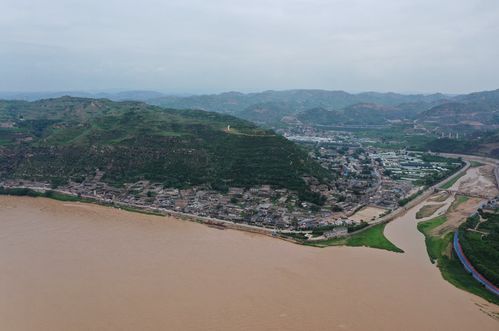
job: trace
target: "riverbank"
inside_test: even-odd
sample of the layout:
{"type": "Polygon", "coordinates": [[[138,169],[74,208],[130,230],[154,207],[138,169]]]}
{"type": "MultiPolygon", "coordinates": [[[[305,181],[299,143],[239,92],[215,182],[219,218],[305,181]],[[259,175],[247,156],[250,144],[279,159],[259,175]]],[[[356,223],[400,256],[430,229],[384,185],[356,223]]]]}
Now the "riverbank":
{"type": "MultiPolygon", "coordinates": [[[[479,296],[495,304],[499,304],[499,297],[488,291],[468,273],[460,262],[454,250],[453,243],[453,238],[456,231],[471,215],[475,214],[484,199],[477,197],[472,197],[476,191],[475,183],[486,183],[484,176],[490,177],[491,176],[476,168],[491,167],[487,164],[485,159],[483,164],[477,165],[464,174],[459,176],[448,187],[453,192],[471,193],[470,196],[451,194],[447,193],[445,201],[439,198],[443,197],[436,196],[427,201],[435,203],[435,198],[444,203],[445,207],[444,206],[435,218],[433,215],[423,215],[423,220],[417,224],[418,230],[424,235],[426,248],[429,257],[432,263],[435,263],[443,278],[450,283],[459,288],[479,296]]],[[[488,183],[489,188],[486,192],[489,196],[489,198],[493,198],[497,192],[492,184],[488,183]]],[[[415,215],[416,221],[421,210],[419,210],[415,215]]],[[[485,184],[482,184],[482,189],[485,193],[485,184]]],[[[495,161],[491,164],[495,166],[495,161]]]]}
{"type": "Polygon", "coordinates": [[[294,243],[301,244],[301,241],[284,235],[286,233],[304,233],[301,231],[282,231],[278,233],[275,229],[266,228],[217,219],[190,214],[154,207],[137,205],[116,201],[112,201],[89,196],[78,196],[67,192],[56,190],[48,190],[42,187],[0,187],[0,195],[25,196],[36,198],[37,197],[47,198],[65,202],[71,202],[95,204],[107,207],[111,207],[127,211],[149,215],[162,216],[171,216],[181,220],[191,221],[217,227],[221,229],[230,229],[265,235],[294,243]]]}
{"type": "Polygon", "coordinates": [[[491,282],[490,282],[488,278],[484,277],[473,265],[465,254],[460,243],[458,231],[456,231],[453,236],[453,251],[456,255],[467,272],[477,281],[482,285],[490,292],[495,295],[498,300],[494,303],[499,304],[499,288],[491,282]]]}
{"type": "Polygon", "coordinates": [[[173,216],[182,219],[210,225],[222,228],[226,228],[260,234],[299,244],[311,244],[308,246],[323,247],[331,245],[336,246],[342,242],[358,243],[356,246],[365,246],[375,248],[387,249],[396,252],[402,252],[402,250],[389,242],[386,238],[373,240],[372,236],[377,237],[379,231],[374,230],[368,235],[359,235],[364,231],[366,231],[378,225],[387,223],[400,216],[406,211],[425,199],[434,192],[436,188],[464,172],[470,167],[470,163],[465,160],[465,165],[456,172],[439,182],[423,190],[418,191],[415,195],[410,198],[407,203],[366,226],[347,234],[347,237],[352,237],[352,240],[316,240],[312,243],[304,239],[303,235],[311,231],[285,230],[279,230],[275,228],[268,228],[207,217],[160,208],[142,205],[138,205],[105,199],[100,199],[94,196],[76,195],[72,193],[44,187],[33,187],[19,186],[0,189],[0,194],[23,195],[35,197],[40,196],[54,199],[62,201],[69,201],[99,204],[104,206],[113,207],[130,211],[161,216],[173,216]]]}
{"type": "Polygon", "coordinates": [[[443,215],[430,220],[418,223],[417,228],[424,236],[428,254],[432,263],[436,264],[441,273],[442,277],[447,281],[456,287],[479,296],[492,303],[499,305],[499,297],[491,293],[473,278],[463,267],[453,252],[453,243],[454,231],[446,231],[445,233],[438,235],[433,232],[436,228],[444,224],[448,219],[443,215]]]}
{"type": "Polygon", "coordinates": [[[128,204],[116,203],[104,201],[88,197],[80,197],[68,194],[58,191],[29,188],[18,188],[0,189],[0,195],[6,195],[50,198],[56,200],[66,202],[76,202],[97,204],[108,207],[112,207],[132,212],[136,212],[144,214],[160,216],[172,216],[184,220],[193,221],[215,227],[219,229],[230,229],[265,235],[297,244],[323,248],[329,246],[364,246],[373,248],[384,249],[395,252],[404,253],[383,236],[384,225],[380,224],[373,227],[369,227],[370,231],[356,231],[355,233],[344,238],[337,238],[324,241],[308,241],[303,239],[304,231],[278,231],[271,229],[235,223],[227,221],[204,217],[172,211],[162,210],[161,211],[155,208],[132,206],[128,204]]]}
{"type": "MultiPolygon", "coordinates": [[[[140,206],[104,200],[92,197],[73,195],[67,192],[55,190],[49,190],[39,187],[19,187],[3,188],[0,188],[0,195],[26,196],[33,197],[43,197],[65,202],[76,202],[96,204],[108,207],[112,207],[132,212],[160,216],[172,216],[182,220],[186,220],[217,227],[220,229],[231,229],[264,235],[283,240],[297,244],[323,248],[329,246],[364,246],[373,248],[384,249],[395,252],[402,253],[403,251],[394,245],[383,236],[384,223],[395,218],[398,213],[392,213],[381,218],[385,222],[377,222],[359,230],[355,231],[343,238],[336,238],[325,240],[315,240],[313,241],[305,240],[304,234],[311,231],[306,231],[278,230],[236,223],[229,221],[210,218],[163,209],[144,206],[140,206]]],[[[407,209],[409,206],[401,207],[398,211],[407,209]]]]}
{"type": "Polygon", "coordinates": [[[307,241],[303,242],[304,245],[316,247],[340,246],[361,247],[367,247],[387,250],[398,253],[403,253],[403,250],[396,246],[385,237],[383,233],[386,224],[378,224],[371,227],[368,230],[356,233],[352,235],[340,238],[335,238],[319,241],[307,241]]]}
{"type": "Polygon", "coordinates": [[[392,243],[385,237],[383,231],[379,234],[377,230],[384,227],[380,227],[380,225],[386,224],[399,217],[401,217],[409,210],[426,200],[436,192],[442,185],[446,185],[449,181],[454,183],[466,173],[471,166],[470,162],[464,159],[464,165],[457,171],[446,178],[425,189],[420,190],[409,199],[401,206],[375,221],[369,223],[369,225],[358,230],[350,233],[343,238],[337,238],[321,240],[316,240],[313,242],[305,241],[301,240],[303,244],[317,247],[336,246],[343,244],[348,245],[349,242],[363,242],[363,246],[385,249],[396,252],[402,252],[404,251],[392,243]],[[374,235],[376,237],[380,236],[384,238],[375,240],[378,244],[370,246],[373,241],[370,237],[374,235]],[[370,231],[373,228],[378,228],[368,235],[363,237],[361,234],[366,231],[370,231]],[[349,237],[354,237],[353,241],[348,240],[349,237]]]}
{"type": "Polygon", "coordinates": [[[472,273],[474,278],[492,292],[499,297],[499,231],[499,215],[497,211],[481,209],[473,215],[467,218],[465,222],[460,225],[454,235],[454,250],[464,267],[468,272],[472,273]]]}

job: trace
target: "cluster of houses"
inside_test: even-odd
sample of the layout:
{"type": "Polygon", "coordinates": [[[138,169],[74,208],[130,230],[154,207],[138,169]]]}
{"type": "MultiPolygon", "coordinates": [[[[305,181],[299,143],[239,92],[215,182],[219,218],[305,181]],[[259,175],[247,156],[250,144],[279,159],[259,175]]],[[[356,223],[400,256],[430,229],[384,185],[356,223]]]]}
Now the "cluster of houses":
{"type": "MultiPolygon", "coordinates": [[[[270,228],[283,229],[310,229],[315,227],[329,225],[346,226],[358,223],[344,218],[344,213],[337,217],[329,208],[322,208],[318,210],[312,210],[309,203],[300,201],[296,192],[292,192],[286,189],[273,188],[268,185],[246,189],[237,187],[232,187],[225,193],[214,191],[204,187],[196,187],[181,189],[164,187],[160,184],[142,181],[131,184],[126,184],[119,188],[113,187],[100,181],[103,172],[97,171],[94,179],[84,181],[80,183],[72,182],[57,187],[57,191],[68,194],[88,198],[94,198],[103,202],[124,204],[136,207],[149,207],[180,212],[205,217],[270,228]]],[[[6,187],[22,187],[45,191],[53,188],[49,183],[23,180],[4,180],[0,185],[6,187]]]]}
{"type": "MultiPolygon", "coordinates": [[[[114,187],[102,181],[105,172],[97,169],[93,175],[78,182],[71,181],[58,187],[59,191],[84,197],[93,197],[102,201],[111,203],[115,202],[137,206],[157,208],[201,216],[270,228],[302,230],[331,225],[336,228],[327,236],[338,236],[341,228],[354,225],[361,221],[349,219],[355,212],[366,205],[378,206],[388,210],[396,207],[400,199],[411,194],[416,187],[411,180],[396,180],[384,174],[387,169],[393,171],[401,169],[424,173],[428,165],[422,166],[420,158],[400,152],[375,153],[372,149],[319,144],[310,153],[320,164],[334,175],[335,179],[329,183],[324,183],[312,177],[303,178],[312,191],[319,193],[324,197],[324,204],[320,206],[299,200],[297,192],[265,185],[250,188],[230,187],[227,192],[216,191],[207,186],[199,186],[182,189],[169,187],[165,187],[160,183],[152,183],[146,180],[114,187]]],[[[36,187],[50,189],[50,183],[40,183],[17,180],[0,182],[7,187],[36,187]]],[[[433,171],[439,171],[439,164],[431,166],[433,171]]]]}
{"type": "Polygon", "coordinates": [[[448,171],[450,166],[459,166],[459,161],[455,164],[450,164],[446,162],[425,162],[422,158],[422,153],[409,152],[405,150],[400,150],[398,151],[390,151],[378,153],[374,152],[370,154],[371,158],[378,161],[386,172],[389,172],[391,177],[410,182],[416,182],[430,175],[437,173],[443,173],[448,171]]]}
{"type": "Polygon", "coordinates": [[[481,209],[489,213],[499,213],[499,196],[498,196],[493,199],[488,200],[488,201],[481,205],[481,209]]]}

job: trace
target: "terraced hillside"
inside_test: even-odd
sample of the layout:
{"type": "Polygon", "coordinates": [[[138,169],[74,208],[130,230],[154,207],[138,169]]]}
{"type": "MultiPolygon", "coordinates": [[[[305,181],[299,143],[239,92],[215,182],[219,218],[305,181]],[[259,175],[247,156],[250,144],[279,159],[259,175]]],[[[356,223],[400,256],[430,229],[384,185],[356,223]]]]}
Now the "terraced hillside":
{"type": "Polygon", "coordinates": [[[21,178],[56,181],[79,180],[103,171],[102,181],[115,185],[144,179],[162,183],[166,186],[181,187],[204,184],[216,189],[224,189],[229,186],[247,187],[256,185],[267,184],[299,191],[304,197],[311,196],[303,177],[312,176],[322,181],[327,179],[328,174],[296,145],[270,131],[261,129],[249,122],[226,115],[203,111],[166,109],[137,102],[114,102],[104,99],[92,99],[64,97],[33,102],[17,101],[0,101],[0,176],[6,178],[21,178]]]}

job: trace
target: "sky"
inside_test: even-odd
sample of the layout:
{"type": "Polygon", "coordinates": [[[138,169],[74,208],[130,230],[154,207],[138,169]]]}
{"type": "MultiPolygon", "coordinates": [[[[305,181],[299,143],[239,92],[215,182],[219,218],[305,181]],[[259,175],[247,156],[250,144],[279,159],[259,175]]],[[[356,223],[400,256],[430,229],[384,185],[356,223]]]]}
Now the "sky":
{"type": "Polygon", "coordinates": [[[461,93],[499,88],[499,0],[239,0],[83,0],[0,0],[0,91],[95,91],[113,89],[154,90],[169,93],[210,93],[226,91],[251,91],[311,88],[357,92],[372,91],[461,93]]]}

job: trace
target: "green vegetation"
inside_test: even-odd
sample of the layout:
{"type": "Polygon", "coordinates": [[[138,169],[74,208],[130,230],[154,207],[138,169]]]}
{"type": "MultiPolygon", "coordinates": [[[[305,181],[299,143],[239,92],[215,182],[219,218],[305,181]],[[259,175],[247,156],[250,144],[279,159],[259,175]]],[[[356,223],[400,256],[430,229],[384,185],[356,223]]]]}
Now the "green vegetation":
{"type": "Polygon", "coordinates": [[[467,154],[482,155],[495,158],[499,158],[499,149],[497,143],[499,140],[499,129],[484,132],[480,131],[475,132],[473,136],[469,136],[465,139],[458,140],[454,139],[444,138],[435,139],[427,143],[423,148],[423,150],[430,150],[434,152],[443,152],[461,154],[467,154]]]}
{"type": "Polygon", "coordinates": [[[404,206],[408,203],[413,200],[417,197],[422,194],[423,190],[419,190],[419,191],[413,194],[408,197],[402,199],[398,201],[399,206],[404,206]]]}
{"type": "Polygon", "coordinates": [[[445,163],[452,163],[456,162],[456,159],[452,158],[448,158],[443,156],[436,155],[428,153],[424,153],[421,157],[422,161],[428,163],[432,162],[445,163]]]}
{"type": "Polygon", "coordinates": [[[8,101],[0,102],[0,118],[13,122],[19,139],[24,139],[22,144],[0,145],[0,152],[4,157],[0,158],[0,176],[50,181],[54,188],[70,180],[76,181],[96,173],[96,168],[105,172],[103,181],[118,187],[124,183],[145,180],[161,183],[165,186],[181,188],[204,184],[216,190],[226,191],[229,186],[248,187],[266,184],[297,191],[301,200],[320,205],[324,198],[310,191],[302,177],[312,176],[323,182],[330,180],[330,174],[311,158],[300,147],[271,131],[262,129],[249,122],[231,116],[202,111],[165,109],[136,102],[114,102],[107,100],[64,97],[34,102],[8,101]]]}
{"type": "Polygon", "coordinates": [[[446,216],[440,216],[433,219],[423,222],[418,223],[418,230],[424,234],[428,254],[432,263],[436,263],[441,273],[443,278],[455,286],[459,288],[479,296],[495,304],[499,304],[499,298],[487,290],[476,281],[471,275],[467,273],[454,253],[452,249],[452,244],[453,232],[448,232],[440,235],[434,233],[434,229],[446,222],[446,216]]]}
{"type": "Polygon", "coordinates": [[[484,155],[499,158],[499,130],[495,128],[499,121],[499,90],[480,92],[452,97],[439,94],[427,95],[408,95],[376,93],[366,93],[352,94],[341,91],[303,90],[288,90],[246,94],[234,92],[210,95],[179,97],[175,96],[158,98],[151,102],[159,105],[175,108],[198,108],[230,114],[270,127],[290,127],[294,117],[307,124],[320,128],[355,132],[356,136],[374,138],[370,145],[375,147],[399,149],[404,148],[412,150],[484,155]],[[479,122],[481,129],[477,130],[470,122],[479,122]],[[413,126],[412,120],[418,120],[418,126],[413,126]]]}
{"type": "Polygon", "coordinates": [[[484,165],[483,163],[476,161],[472,160],[471,162],[470,160],[470,166],[473,167],[479,167],[484,165]]]}
{"type": "Polygon", "coordinates": [[[284,234],[281,234],[281,236],[290,238],[295,239],[300,241],[304,241],[308,239],[307,238],[304,233],[288,233],[284,234]]]}
{"type": "Polygon", "coordinates": [[[416,214],[416,219],[419,219],[431,216],[432,215],[440,208],[445,204],[436,204],[434,205],[424,205],[416,214]]]}
{"type": "Polygon", "coordinates": [[[115,207],[119,209],[131,212],[134,212],[148,215],[159,216],[163,216],[165,215],[159,212],[156,212],[144,209],[137,208],[133,207],[120,205],[117,205],[113,207],[115,207]]]}
{"type": "Polygon", "coordinates": [[[447,218],[445,215],[442,215],[427,221],[417,223],[417,227],[420,232],[424,234],[428,254],[432,263],[436,263],[435,262],[441,254],[445,246],[446,240],[445,238],[437,236],[432,236],[431,234],[434,229],[446,222],[447,218]]]}
{"type": "Polygon", "coordinates": [[[85,202],[94,203],[95,200],[71,195],[63,194],[55,191],[49,190],[42,193],[42,192],[35,191],[31,189],[25,188],[5,188],[2,186],[0,186],[0,195],[26,196],[35,197],[43,197],[50,198],[56,200],[68,202],[85,202]]]}
{"type": "Polygon", "coordinates": [[[376,141],[368,144],[376,148],[399,149],[404,148],[415,151],[428,151],[440,153],[450,153],[476,155],[481,155],[495,158],[499,158],[499,130],[477,131],[463,139],[440,138],[434,135],[421,134],[414,131],[411,126],[396,124],[391,124],[382,128],[374,129],[351,129],[339,126],[336,129],[344,131],[352,131],[356,136],[370,138],[376,141]]]}
{"type": "Polygon", "coordinates": [[[440,172],[435,172],[427,175],[415,183],[426,187],[430,187],[453,175],[457,171],[462,168],[465,164],[461,159],[457,159],[449,158],[444,157],[430,154],[422,154],[422,161],[428,164],[434,162],[438,163],[447,170],[440,172]]]}
{"type": "MultiPolygon", "coordinates": [[[[436,138],[428,142],[421,150],[430,150],[434,152],[440,152],[462,154],[480,155],[495,158],[499,158],[499,147],[498,143],[499,139],[499,129],[489,128],[487,131],[470,129],[465,138],[458,139],[444,138],[436,138]]],[[[482,122],[486,125],[492,124],[491,120],[482,122]]],[[[495,114],[496,122],[499,116],[495,114]]],[[[474,166],[479,166],[477,162],[474,166]]],[[[491,116],[492,112],[489,113],[491,116]]]]}
{"type": "Polygon", "coordinates": [[[457,195],[455,199],[450,207],[450,210],[454,210],[461,204],[469,200],[469,197],[467,196],[461,195],[457,195]]]}
{"type": "Polygon", "coordinates": [[[394,252],[403,253],[403,251],[388,240],[384,235],[384,229],[386,224],[379,224],[365,230],[347,237],[343,238],[337,238],[319,241],[310,241],[303,244],[316,247],[339,246],[356,246],[354,247],[363,246],[370,247],[374,248],[383,249],[394,252]]]}
{"type": "Polygon", "coordinates": [[[354,132],[356,136],[364,138],[370,138],[377,141],[376,143],[370,143],[371,146],[379,148],[398,149],[406,148],[412,150],[425,151],[424,146],[433,139],[431,136],[425,135],[417,135],[412,132],[412,126],[400,124],[396,125],[392,125],[379,129],[361,129],[354,132]]]}
{"type": "MultiPolygon", "coordinates": [[[[452,256],[442,255],[438,260],[438,266],[442,274],[443,278],[455,286],[459,288],[479,296],[492,303],[499,304],[499,298],[495,295],[487,290],[470,275],[466,271],[452,250],[450,254],[452,256]]],[[[450,232],[445,239],[446,247],[450,247],[452,244],[452,235],[450,232]]]]}
{"type": "Polygon", "coordinates": [[[235,114],[242,116],[250,110],[261,109],[272,119],[271,114],[276,112],[282,115],[291,114],[319,107],[330,109],[341,109],[354,105],[353,110],[360,108],[369,108],[374,114],[379,110],[383,110],[387,107],[369,107],[374,104],[397,106],[386,110],[386,117],[390,117],[394,114],[401,115],[415,113],[427,109],[425,102],[435,102],[444,96],[440,95],[404,95],[392,93],[379,93],[373,92],[356,94],[352,94],[342,91],[311,90],[266,91],[259,93],[250,93],[246,94],[235,92],[207,95],[199,95],[183,97],[173,96],[164,96],[153,101],[160,105],[175,108],[202,108],[207,110],[235,114]]]}
{"type": "Polygon", "coordinates": [[[483,213],[484,221],[480,223],[480,218],[478,214],[468,218],[466,222],[459,227],[459,239],[462,248],[466,256],[477,271],[495,285],[499,286],[499,214],[483,213]],[[478,232],[472,231],[477,227],[478,232]]]}
{"type": "Polygon", "coordinates": [[[453,177],[442,185],[441,186],[442,189],[448,189],[452,187],[461,177],[465,175],[465,173],[467,172],[463,171],[453,177]]]}
{"type": "MultiPolygon", "coordinates": [[[[311,232],[312,236],[317,237],[321,236],[325,233],[324,232],[332,230],[337,227],[339,227],[336,225],[325,225],[327,226],[322,226],[311,228],[313,229],[307,229],[313,231],[311,232]]],[[[347,228],[347,229],[349,233],[357,231],[363,228],[368,226],[367,222],[362,221],[360,224],[350,225],[347,228]]]]}

